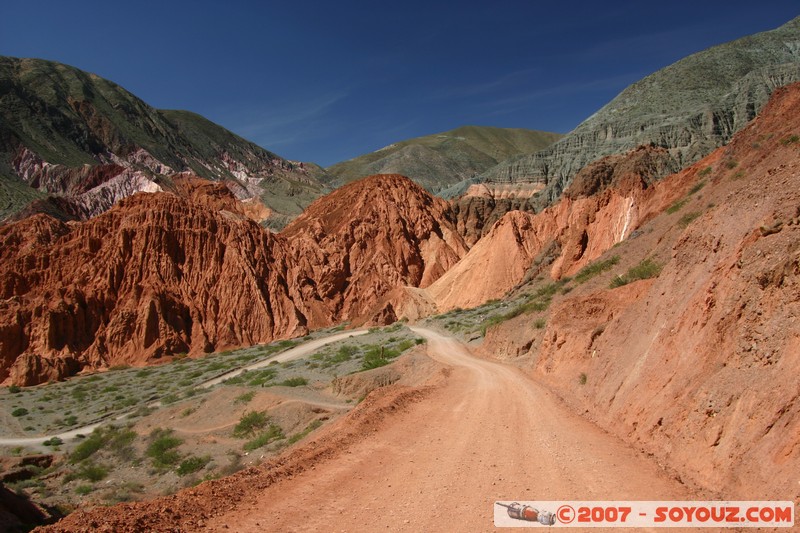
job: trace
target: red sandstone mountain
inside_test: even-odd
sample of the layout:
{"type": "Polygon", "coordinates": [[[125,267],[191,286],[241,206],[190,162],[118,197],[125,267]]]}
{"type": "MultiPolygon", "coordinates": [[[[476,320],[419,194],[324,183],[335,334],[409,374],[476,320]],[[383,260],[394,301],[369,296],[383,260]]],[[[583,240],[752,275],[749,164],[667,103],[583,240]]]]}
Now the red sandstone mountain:
{"type": "Polygon", "coordinates": [[[487,353],[513,355],[536,354],[532,369],[577,409],[613,433],[653,455],[683,479],[729,498],[797,499],[800,495],[796,477],[786,473],[800,471],[800,389],[796,378],[800,364],[800,188],[800,84],[778,90],[760,116],[726,145],[688,170],[666,179],[665,184],[689,179],[703,188],[688,196],[681,210],[653,217],[636,239],[629,239],[612,253],[624,259],[611,275],[622,274],[630,266],[648,255],[664,266],[658,278],[640,281],[615,289],[608,289],[608,274],[555,302],[544,331],[533,328],[531,316],[522,316],[490,331],[483,347],[487,353]]]}
{"type": "Polygon", "coordinates": [[[605,157],[589,165],[580,172],[559,203],[536,214],[514,211],[505,214],[482,239],[476,243],[462,261],[429,287],[428,294],[441,311],[462,307],[472,307],[502,296],[525,280],[544,273],[556,279],[574,273],[613,246],[629,237],[639,226],[683,195],[693,182],[698,166],[656,183],[654,176],[658,176],[671,160],[666,150],[649,146],[639,148],[624,155],[605,157]]]}
{"type": "Polygon", "coordinates": [[[396,286],[429,284],[459,259],[467,249],[455,231],[447,204],[434,198],[408,179],[397,176],[376,176],[353,184],[316,203],[282,235],[271,234],[244,216],[245,209],[224,185],[190,177],[175,180],[182,197],[166,193],[140,194],[124,200],[106,213],[85,222],[67,224],[40,214],[0,229],[0,380],[26,385],[63,377],[86,367],[97,368],[120,364],[145,364],[176,353],[196,354],[304,334],[311,329],[355,318],[396,286]]]}
{"type": "Polygon", "coordinates": [[[392,289],[402,286],[426,287],[455,265],[467,251],[467,246],[456,230],[454,216],[446,202],[427,193],[424,189],[407,178],[397,175],[376,175],[347,185],[313,203],[304,213],[279,234],[291,244],[295,276],[291,276],[299,286],[311,289],[310,279],[317,281],[313,287],[322,297],[319,306],[334,312],[341,320],[356,319],[372,309],[377,301],[392,289]]]}

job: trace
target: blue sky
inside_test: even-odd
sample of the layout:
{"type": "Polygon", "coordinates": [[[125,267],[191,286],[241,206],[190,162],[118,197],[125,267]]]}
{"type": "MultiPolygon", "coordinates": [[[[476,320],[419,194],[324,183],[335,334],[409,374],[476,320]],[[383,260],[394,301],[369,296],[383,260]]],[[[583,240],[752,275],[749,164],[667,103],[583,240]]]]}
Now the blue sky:
{"type": "Polygon", "coordinates": [[[704,0],[661,2],[510,1],[475,2],[405,1],[247,2],[231,1],[50,2],[6,0],[0,18],[0,55],[36,57],[67,63],[115,81],[155,107],[192,110],[285,157],[328,165],[377,149],[398,140],[439,132],[467,124],[538,129],[566,133],[618,94],[625,86],[687,55],[742,36],[774,28],[800,14],[797,0],[752,2],[704,0]]]}

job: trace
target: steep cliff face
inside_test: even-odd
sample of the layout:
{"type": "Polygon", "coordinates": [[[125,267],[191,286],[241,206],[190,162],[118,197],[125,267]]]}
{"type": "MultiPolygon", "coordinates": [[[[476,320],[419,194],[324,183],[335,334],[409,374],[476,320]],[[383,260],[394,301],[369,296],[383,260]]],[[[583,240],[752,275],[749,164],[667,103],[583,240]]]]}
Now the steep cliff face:
{"type": "MultiPolygon", "coordinates": [[[[539,207],[555,202],[577,172],[589,163],[605,155],[623,153],[639,145],[652,143],[668,149],[678,167],[683,167],[698,160],[726,142],[755,116],[776,88],[800,79],[800,17],[775,30],[747,37],[694,54],[643,79],[625,89],[622,93],[555,144],[537,153],[510,159],[485,172],[477,181],[494,182],[537,182],[547,186],[546,191],[539,198],[539,207]]],[[[467,189],[465,184],[446,193],[453,196],[467,189]]]]}
{"type": "Polygon", "coordinates": [[[280,213],[293,216],[324,190],[319,180],[325,174],[319,167],[287,161],[241,138],[198,115],[189,112],[156,110],[112,82],[68,66],[41,60],[0,57],[0,182],[0,221],[19,212],[31,198],[18,190],[23,183],[50,198],[27,210],[52,212],[63,218],[85,219],[103,212],[120,199],[140,191],[152,192],[171,188],[170,175],[186,171],[208,179],[227,182],[240,198],[260,198],[280,213]]]}
{"type": "Polygon", "coordinates": [[[456,230],[454,217],[446,202],[432,196],[409,179],[398,175],[376,175],[345,186],[315,202],[279,235],[291,244],[293,263],[291,277],[299,287],[313,287],[322,298],[315,306],[333,310],[343,320],[356,318],[368,311],[389,291],[399,286],[427,287],[452,267],[467,251],[467,246],[456,230]]]}
{"type": "Polygon", "coordinates": [[[130,197],[105,214],[81,224],[65,225],[41,214],[0,229],[2,290],[0,294],[0,378],[26,385],[65,376],[84,366],[101,367],[119,364],[139,364],[181,352],[197,354],[227,347],[257,343],[305,332],[310,325],[294,303],[302,298],[286,284],[287,252],[283,243],[240,214],[231,211],[210,209],[166,193],[130,197]]]}
{"type": "Polygon", "coordinates": [[[630,263],[650,255],[664,264],[660,276],[614,289],[598,289],[563,298],[554,305],[543,332],[533,333],[523,317],[497,328],[486,341],[485,350],[492,352],[497,343],[540,346],[532,355],[532,369],[571,404],[609,430],[656,457],[688,481],[731,497],[800,498],[796,479],[785,474],[800,470],[800,410],[797,374],[800,363],[800,197],[800,154],[797,133],[800,129],[800,85],[779,89],[759,118],[706,160],[705,187],[690,198],[677,213],[665,213],[652,220],[648,233],[623,243],[616,252],[630,263]]]}

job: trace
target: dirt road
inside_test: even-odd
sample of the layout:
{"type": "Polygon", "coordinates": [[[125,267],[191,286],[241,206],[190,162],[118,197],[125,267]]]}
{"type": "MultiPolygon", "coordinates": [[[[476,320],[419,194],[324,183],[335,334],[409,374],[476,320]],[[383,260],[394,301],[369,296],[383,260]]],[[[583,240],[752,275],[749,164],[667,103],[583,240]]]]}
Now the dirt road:
{"type": "MultiPolygon", "coordinates": [[[[198,385],[198,387],[209,388],[243,372],[265,367],[275,362],[285,362],[303,357],[328,344],[351,337],[366,334],[368,330],[352,330],[306,342],[265,360],[234,370],[198,385]]],[[[122,420],[128,416],[131,412],[121,414],[113,418],[58,433],[31,437],[8,437],[0,436],[0,445],[11,446],[25,446],[41,452],[46,452],[50,449],[42,444],[46,440],[56,437],[64,441],[73,439],[79,434],[88,435],[96,428],[114,421],[122,420]]],[[[159,400],[148,405],[153,408],[162,405],[159,400]]],[[[331,404],[322,406],[341,409],[342,406],[331,404]]]]}
{"type": "Polygon", "coordinates": [[[428,340],[428,355],[451,367],[450,375],[425,399],[392,416],[379,430],[326,462],[296,476],[273,484],[251,501],[204,524],[209,530],[249,532],[262,531],[485,531],[493,529],[493,501],[498,500],[640,500],[689,499],[685,487],[663,474],[656,466],[614,438],[567,410],[550,394],[515,368],[472,357],[462,343],[427,329],[412,328],[428,340]]]}

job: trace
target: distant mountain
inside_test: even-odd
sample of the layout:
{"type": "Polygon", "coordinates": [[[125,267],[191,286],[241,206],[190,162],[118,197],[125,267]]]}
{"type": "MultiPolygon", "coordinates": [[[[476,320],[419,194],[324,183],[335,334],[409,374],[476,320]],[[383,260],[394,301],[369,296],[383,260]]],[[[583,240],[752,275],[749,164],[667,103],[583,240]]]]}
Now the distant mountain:
{"type": "Polygon", "coordinates": [[[171,176],[182,171],[209,179],[226,182],[240,199],[258,197],[271,209],[281,214],[296,215],[325,189],[319,180],[325,174],[319,166],[288,161],[242,138],[198,115],[190,112],[157,110],[113,82],[69,66],[43,60],[0,57],[0,221],[19,211],[32,200],[39,200],[33,211],[47,211],[68,218],[86,218],[105,211],[118,200],[140,190],[171,190],[171,176]]]}
{"type": "Polygon", "coordinates": [[[541,150],[561,138],[560,134],[530,130],[473,126],[465,126],[450,131],[398,142],[374,152],[328,167],[327,172],[336,178],[335,183],[340,185],[369,175],[382,174],[399,174],[408,176],[433,193],[463,180],[472,178],[504,160],[514,156],[541,150]]]}
{"type": "Polygon", "coordinates": [[[777,29],[742,38],[692,55],[652,74],[628,87],[617,97],[553,145],[531,155],[513,157],[488,170],[476,179],[464,182],[444,192],[443,196],[452,197],[463,193],[472,182],[540,182],[547,186],[538,199],[542,206],[553,202],[569,184],[573,176],[587,164],[603,156],[623,153],[642,144],[651,144],[668,149],[679,168],[696,161],[717,147],[726,143],[760,111],[774,89],[800,79],[800,16],[777,29]]]}

